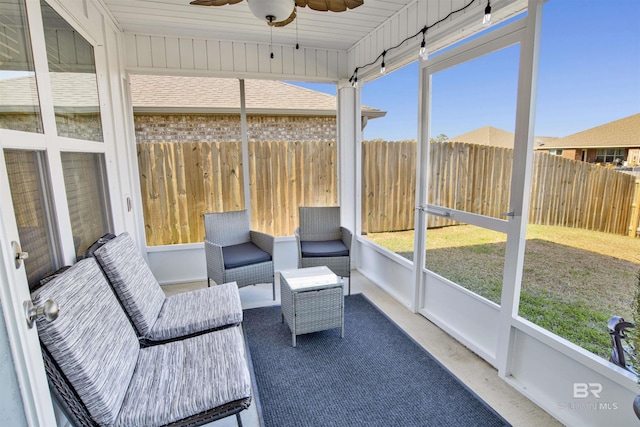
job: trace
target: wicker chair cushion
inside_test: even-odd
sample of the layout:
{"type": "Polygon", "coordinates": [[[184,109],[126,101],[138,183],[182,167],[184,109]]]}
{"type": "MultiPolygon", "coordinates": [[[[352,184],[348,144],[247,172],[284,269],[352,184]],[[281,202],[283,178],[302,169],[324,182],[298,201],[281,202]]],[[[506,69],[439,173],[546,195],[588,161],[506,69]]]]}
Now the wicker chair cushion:
{"type": "Polygon", "coordinates": [[[79,262],[63,273],[46,283],[31,295],[34,305],[41,305],[48,299],[54,299],[60,306],[59,316],[54,322],[38,321],[37,325],[40,339],[69,381],[93,418],[101,425],[114,425],[127,391],[129,381],[135,370],[140,348],[135,332],[118,302],[95,259],[90,258],[79,262]]]}
{"type": "Polygon", "coordinates": [[[349,250],[341,240],[329,240],[325,241],[300,241],[301,252],[303,257],[334,257],[349,256],[349,250]]]}
{"type": "Polygon", "coordinates": [[[150,332],[161,310],[165,300],[165,295],[129,234],[124,232],[95,251],[94,255],[100,264],[116,292],[122,304],[140,335],[145,336],[150,332]]]}
{"type": "Polygon", "coordinates": [[[209,288],[204,288],[171,296],[167,298],[152,329],[146,338],[151,341],[162,341],[185,336],[200,332],[216,329],[224,326],[242,323],[242,308],[237,286],[235,282],[232,282],[209,288]]]}
{"type": "Polygon", "coordinates": [[[234,327],[156,346],[141,349],[137,368],[133,376],[116,425],[121,426],[153,426],[164,425],[239,399],[250,397],[250,378],[240,328],[234,327]]]}
{"type": "Polygon", "coordinates": [[[267,253],[251,242],[247,242],[245,243],[223,247],[222,249],[225,269],[230,269],[271,261],[271,256],[267,253]]]}

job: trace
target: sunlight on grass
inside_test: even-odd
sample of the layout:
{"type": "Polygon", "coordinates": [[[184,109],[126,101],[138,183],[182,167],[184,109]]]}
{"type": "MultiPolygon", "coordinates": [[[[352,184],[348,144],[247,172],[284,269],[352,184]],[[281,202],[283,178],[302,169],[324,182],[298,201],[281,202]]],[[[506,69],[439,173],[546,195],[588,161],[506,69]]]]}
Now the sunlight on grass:
{"type": "Polygon", "coordinates": [[[391,251],[397,253],[402,253],[413,252],[414,248],[414,230],[409,230],[407,231],[375,233],[371,233],[362,236],[391,251]]]}
{"type": "MultiPolygon", "coordinates": [[[[615,314],[631,319],[631,306],[635,289],[635,276],[640,268],[640,239],[585,230],[552,226],[528,225],[519,314],[534,323],[604,358],[608,358],[610,345],[606,326],[608,318],[615,314]]],[[[500,300],[506,241],[506,234],[468,225],[427,230],[427,268],[498,304],[500,300]]],[[[372,234],[365,236],[378,244],[411,259],[413,258],[413,231],[372,234]]]]}

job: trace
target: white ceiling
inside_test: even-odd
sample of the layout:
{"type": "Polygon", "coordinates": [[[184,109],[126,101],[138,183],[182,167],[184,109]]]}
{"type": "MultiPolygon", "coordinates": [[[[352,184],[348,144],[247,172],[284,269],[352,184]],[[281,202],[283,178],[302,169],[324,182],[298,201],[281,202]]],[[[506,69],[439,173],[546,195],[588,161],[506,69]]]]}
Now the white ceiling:
{"type": "MultiPolygon", "coordinates": [[[[103,0],[122,30],[139,34],[177,36],[212,39],[268,43],[271,35],[271,27],[256,18],[249,9],[246,0],[234,5],[208,7],[188,5],[190,0],[103,0]]],[[[312,11],[308,8],[299,8],[297,22],[298,41],[300,46],[342,50],[348,49],[394,14],[413,1],[411,0],[366,0],[363,5],[355,9],[337,13],[312,11]]],[[[296,45],[296,21],[285,27],[273,29],[273,44],[296,45]]],[[[425,0],[431,2],[440,0],[425,0]]]]}

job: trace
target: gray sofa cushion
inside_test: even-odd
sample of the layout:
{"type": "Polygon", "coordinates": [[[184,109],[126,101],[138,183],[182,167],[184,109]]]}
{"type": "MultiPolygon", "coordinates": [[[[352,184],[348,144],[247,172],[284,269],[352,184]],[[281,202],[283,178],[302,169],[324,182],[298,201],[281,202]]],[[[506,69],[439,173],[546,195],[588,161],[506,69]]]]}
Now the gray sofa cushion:
{"type": "Polygon", "coordinates": [[[102,267],[139,334],[144,337],[149,334],[161,310],[165,300],[165,296],[162,290],[129,234],[125,232],[106,243],[94,252],[94,255],[102,267]]]}
{"type": "Polygon", "coordinates": [[[251,242],[244,243],[230,246],[226,246],[222,248],[225,269],[230,269],[271,261],[271,256],[267,253],[251,242]]]}
{"type": "Polygon", "coordinates": [[[48,299],[53,299],[61,306],[58,318],[52,322],[37,321],[38,332],[41,340],[70,382],[94,419],[102,425],[114,425],[137,363],[140,348],[136,334],[94,258],[81,261],[66,271],[45,284],[31,295],[34,305],[41,305],[48,299]]]}
{"type": "Polygon", "coordinates": [[[349,256],[349,250],[341,240],[329,240],[325,241],[301,241],[300,244],[302,257],[334,257],[349,256]]]}
{"type": "Polygon", "coordinates": [[[233,327],[166,344],[144,348],[140,352],[140,357],[116,425],[121,426],[156,426],[166,424],[226,403],[251,396],[250,391],[250,378],[246,360],[242,336],[238,327],[233,327]]]}
{"type": "Polygon", "coordinates": [[[204,288],[171,296],[167,298],[152,329],[146,337],[152,341],[161,341],[222,327],[228,325],[238,324],[242,322],[242,308],[237,286],[235,282],[232,282],[209,288],[204,288]]]}

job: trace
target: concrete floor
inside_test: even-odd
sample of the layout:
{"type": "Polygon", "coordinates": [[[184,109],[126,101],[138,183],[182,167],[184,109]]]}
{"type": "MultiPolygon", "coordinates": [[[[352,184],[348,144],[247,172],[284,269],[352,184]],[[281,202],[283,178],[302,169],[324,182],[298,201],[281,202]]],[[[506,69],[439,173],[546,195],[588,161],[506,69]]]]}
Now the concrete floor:
{"type": "MultiPolygon", "coordinates": [[[[497,370],[421,315],[412,313],[386,293],[357,272],[353,271],[351,293],[362,293],[462,381],[514,426],[525,426],[538,427],[563,425],[498,377],[497,370]]],[[[272,301],[272,290],[270,285],[249,286],[240,289],[241,300],[244,309],[279,304],[279,283],[276,277],[276,301],[272,301]]],[[[162,286],[167,295],[207,286],[205,282],[162,286]]],[[[249,410],[242,412],[242,420],[244,427],[260,426],[259,417],[253,404],[249,410]]],[[[224,427],[237,425],[233,416],[208,425],[212,427],[224,427]]]]}

